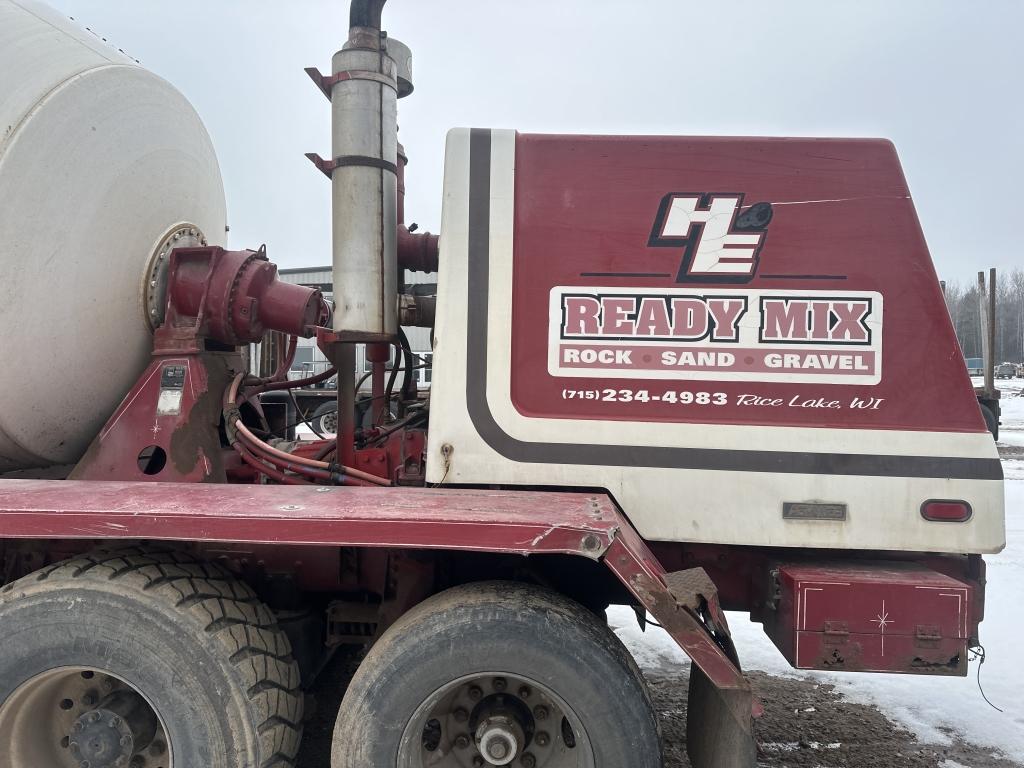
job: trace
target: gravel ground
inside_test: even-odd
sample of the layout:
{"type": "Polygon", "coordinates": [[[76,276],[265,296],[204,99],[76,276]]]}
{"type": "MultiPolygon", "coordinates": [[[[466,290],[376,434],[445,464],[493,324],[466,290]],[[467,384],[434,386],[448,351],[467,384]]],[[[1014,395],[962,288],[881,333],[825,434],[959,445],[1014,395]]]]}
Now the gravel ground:
{"type": "MultiPolygon", "coordinates": [[[[914,735],[892,723],[874,707],[848,702],[828,685],[800,679],[773,677],[757,671],[747,674],[765,705],[765,714],[757,723],[756,729],[761,751],[760,766],[771,768],[1024,768],[1024,764],[1007,759],[988,747],[966,743],[957,734],[949,733],[949,745],[920,743],[914,735]]],[[[330,768],[330,745],[334,714],[358,659],[338,655],[320,678],[314,692],[319,703],[307,722],[298,768],[330,768]]],[[[685,735],[687,677],[684,670],[678,677],[649,672],[647,677],[662,723],[666,755],[665,768],[689,768],[685,735]]]]}

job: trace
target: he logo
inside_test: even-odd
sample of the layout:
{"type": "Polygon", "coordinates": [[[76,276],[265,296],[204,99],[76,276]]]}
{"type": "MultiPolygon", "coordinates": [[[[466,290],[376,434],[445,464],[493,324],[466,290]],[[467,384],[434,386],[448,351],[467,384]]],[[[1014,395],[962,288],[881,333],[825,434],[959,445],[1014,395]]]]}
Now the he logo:
{"type": "Polygon", "coordinates": [[[683,249],[682,259],[676,277],[676,283],[748,283],[755,273],[768,226],[773,214],[771,203],[762,202],[743,208],[743,193],[669,193],[662,199],[648,245],[654,247],[674,247],[683,249]]]}

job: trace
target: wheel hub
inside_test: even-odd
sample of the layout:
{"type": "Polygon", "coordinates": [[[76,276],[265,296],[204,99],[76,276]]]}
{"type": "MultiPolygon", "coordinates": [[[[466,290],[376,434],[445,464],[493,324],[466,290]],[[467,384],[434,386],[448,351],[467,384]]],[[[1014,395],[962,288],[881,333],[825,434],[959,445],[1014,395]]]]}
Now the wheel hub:
{"type": "Polygon", "coordinates": [[[21,685],[0,707],[0,765],[58,768],[169,768],[173,763],[167,735],[155,711],[144,697],[128,683],[101,671],[79,667],[62,667],[40,674],[21,685]]]}
{"type": "Polygon", "coordinates": [[[487,718],[481,723],[476,733],[478,748],[485,761],[490,765],[501,766],[509,764],[516,758],[525,739],[522,727],[512,718],[502,715],[487,718]]]}
{"type": "Polygon", "coordinates": [[[80,765],[87,765],[91,768],[120,768],[127,765],[129,758],[135,753],[133,733],[127,723],[113,711],[97,708],[78,717],[72,725],[68,746],[73,756],[80,761],[80,765]]]}
{"type": "Polygon", "coordinates": [[[407,745],[400,750],[398,765],[404,768],[484,768],[502,766],[509,768],[576,768],[593,765],[591,746],[586,739],[578,746],[577,736],[586,734],[574,713],[555,693],[542,684],[524,677],[499,673],[480,673],[460,678],[443,687],[421,704],[407,731],[407,745]]]}

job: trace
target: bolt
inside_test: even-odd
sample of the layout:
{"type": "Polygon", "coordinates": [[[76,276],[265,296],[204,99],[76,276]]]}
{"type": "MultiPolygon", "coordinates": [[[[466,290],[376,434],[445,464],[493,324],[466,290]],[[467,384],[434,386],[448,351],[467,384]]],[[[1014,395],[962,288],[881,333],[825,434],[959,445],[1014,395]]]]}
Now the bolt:
{"type": "Polygon", "coordinates": [[[180,239],[181,235],[181,232],[175,232],[173,236],[173,239],[176,240],[180,239]]]}
{"type": "Polygon", "coordinates": [[[499,677],[494,679],[493,683],[493,687],[495,691],[502,692],[507,689],[507,682],[505,678],[499,677]]]}
{"type": "Polygon", "coordinates": [[[469,698],[473,701],[479,701],[482,697],[483,693],[481,688],[475,685],[474,685],[469,688],[468,692],[469,698]]]}
{"type": "Polygon", "coordinates": [[[87,720],[92,723],[98,722],[100,719],[100,713],[94,711],[87,714],[87,720]]]}
{"type": "Polygon", "coordinates": [[[535,768],[536,764],[536,759],[531,753],[527,752],[521,756],[520,761],[524,768],[535,768]]]}
{"type": "Polygon", "coordinates": [[[150,287],[156,287],[157,283],[156,280],[151,280],[150,285],[150,287]]]}
{"type": "Polygon", "coordinates": [[[72,732],[79,732],[84,729],[84,725],[80,721],[76,721],[71,728],[72,732]]]}
{"type": "Polygon", "coordinates": [[[597,550],[600,546],[600,540],[593,534],[588,534],[582,538],[582,548],[589,551],[597,550]]]}
{"type": "Polygon", "coordinates": [[[121,724],[121,720],[117,715],[111,717],[110,724],[111,727],[116,727],[121,724]]]}
{"type": "Polygon", "coordinates": [[[122,747],[127,747],[131,743],[131,739],[127,736],[122,736],[119,742],[122,747]]]}
{"type": "Polygon", "coordinates": [[[519,696],[524,699],[530,697],[532,693],[531,689],[527,686],[523,685],[525,686],[520,687],[519,692],[519,696]]]}
{"type": "Polygon", "coordinates": [[[544,731],[539,731],[535,736],[535,741],[539,746],[543,747],[547,746],[550,742],[550,737],[548,733],[544,731]]]}
{"type": "Polygon", "coordinates": [[[460,707],[456,709],[453,713],[455,720],[460,723],[468,721],[468,713],[465,709],[460,707]]]}
{"type": "Polygon", "coordinates": [[[114,689],[114,685],[113,681],[109,679],[104,680],[101,685],[102,689],[106,692],[110,692],[114,689]]]}
{"type": "Polygon", "coordinates": [[[549,714],[548,709],[544,706],[539,705],[533,709],[533,714],[536,720],[546,720],[549,714]]]}
{"type": "Polygon", "coordinates": [[[503,739],[497,738],[499,739],[492,739],[491,743],[487,746],[488,755],[495,760],[503,760],[508,754],[509,746],[503,739]]]}
{"type": "Polygon", "coordinates": [[[455,739],[455,744],[457,748],[462,749],[466,749],[470,743],[470,739],[468,735],[464,734],[459,734],[455,739]]]}

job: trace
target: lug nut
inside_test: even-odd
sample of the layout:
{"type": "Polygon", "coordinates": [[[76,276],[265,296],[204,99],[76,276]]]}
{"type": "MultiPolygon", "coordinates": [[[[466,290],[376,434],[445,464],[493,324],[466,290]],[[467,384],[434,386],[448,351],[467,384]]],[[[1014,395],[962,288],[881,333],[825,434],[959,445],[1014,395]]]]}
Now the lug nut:
{"type": "Polygon", "coordinates": [[[533,714],[536,720],[546,720],[549,714],[548,709],[544,706],[539,705],[533,709],[533,714]]]}
{"type": "Polygon", "coordinates": [[[470,739],[468,735],[464,734],[459,734],[455,740],[455,744],[457,748],[462,749],[466,749],[470,744],[470,739]]]}
{"type": "Polygon", "coordinates": [[[481,687],[474,685],[469,688],[468,692],[469,698],[473,701],[479,701],[482,697],[483,693],[481,687]]]}
{"type": "Polygon", "coordinates": [[[494,679],[493,683],[493,687],[495,691],[502,692],[507,689],[507,682],[505,678],[499,677],[494,679]]]}
{"type": "Polygon", "coordinates": [[[539,731],[535,736],[535,741],[539,746],[543,747],[547,746],[550,742],[550,737],[548,733],[544,731],[539,731]]]}
{"type": "Polygon", "coordinates": [[[524,768],[535,768],[536,764],[536,759],[531,753],[527,752],[521,756],[520,761],[524,768]]]}
{"type": "Polygon", "coordinates": [[[455,720],[460,723],[465,722],[468,720],[469,715],[466,709],[460,707],[455,710],[453,714],[455,720]]]}

